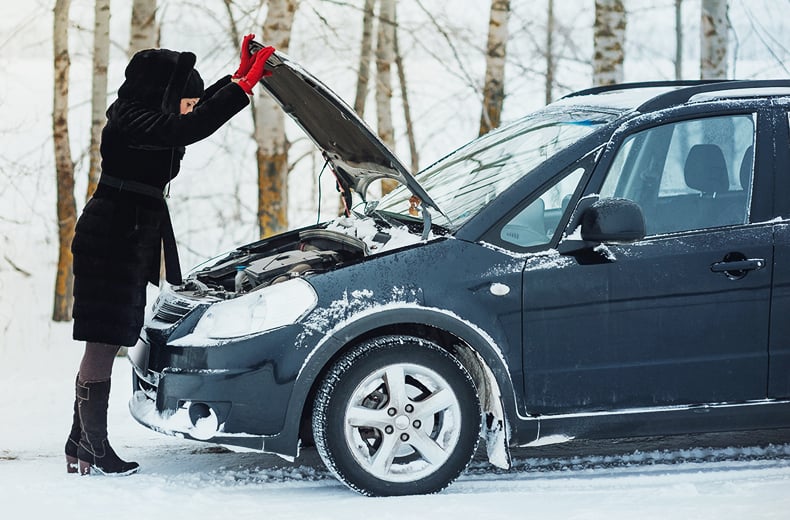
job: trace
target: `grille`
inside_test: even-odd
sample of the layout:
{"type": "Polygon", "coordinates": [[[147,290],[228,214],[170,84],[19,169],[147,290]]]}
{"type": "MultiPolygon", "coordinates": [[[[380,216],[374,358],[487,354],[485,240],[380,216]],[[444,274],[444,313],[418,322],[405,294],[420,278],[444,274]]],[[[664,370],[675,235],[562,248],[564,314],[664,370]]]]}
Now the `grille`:
{"type": "Polygon", "coordinates": [[[177,299],[169,299],[167,300],[160,300],[155,313],[154,318],[159,321],[170,324],[175,323],[191,311],[196,305],[188,301],[177,299]]]}

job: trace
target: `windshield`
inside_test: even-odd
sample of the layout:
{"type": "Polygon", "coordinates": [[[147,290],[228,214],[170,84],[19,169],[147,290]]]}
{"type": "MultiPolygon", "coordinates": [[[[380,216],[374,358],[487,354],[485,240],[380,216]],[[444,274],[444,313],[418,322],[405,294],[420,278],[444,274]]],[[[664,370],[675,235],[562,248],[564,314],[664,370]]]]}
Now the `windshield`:
{"type": "MultiPolygon", "coordinates": [[[[614,119],[620,112],[601,109],[584,109],[564,107],[560,109],[551,108],[535,113],[473,141],[437,162],[416,175],[416,179],[445,215],[432,215],[434,223],[455,230],[506,189],[541,163],[586,136],[596,128],[614,119]]],[[[410,202],[411,194],[403,185],[383,198],[376,209],[406,216],[415,216],[414,206],[410,202]]]]}

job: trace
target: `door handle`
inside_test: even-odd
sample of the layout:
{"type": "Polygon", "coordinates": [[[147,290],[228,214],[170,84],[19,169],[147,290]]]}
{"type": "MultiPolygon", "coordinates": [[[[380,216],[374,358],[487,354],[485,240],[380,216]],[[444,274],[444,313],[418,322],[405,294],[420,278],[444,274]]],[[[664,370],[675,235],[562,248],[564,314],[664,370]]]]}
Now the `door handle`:
{"type": "Polygon", "coordinates": [[[764,259],[742,259],[744,260],[725,261],[713,263],[710,267],[711,271],[717,273],[732,273],[736,275],[741,274],[745,274],[746,271],[758,270],[764,268],[766,263],[764,259]]]}

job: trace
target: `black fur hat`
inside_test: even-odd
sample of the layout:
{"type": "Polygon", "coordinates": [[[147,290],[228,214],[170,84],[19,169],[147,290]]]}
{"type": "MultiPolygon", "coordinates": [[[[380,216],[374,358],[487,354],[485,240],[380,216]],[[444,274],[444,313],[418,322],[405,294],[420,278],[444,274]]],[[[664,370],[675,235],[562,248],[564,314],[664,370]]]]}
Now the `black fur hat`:
{"type": "Polygon", "coordinates": [[[126,79],[118,91],[118,99],[129,99],[141,102],[152,108],[169,113],[179,113],[180,99],[185,97],[190,98],[198,98],[203,95],[204,83],[197,70],[193,69],[197,58],[190,52],[178,52],[166,49],[147,49],[138,52],[133,56],[125,70],[126,79]]]}

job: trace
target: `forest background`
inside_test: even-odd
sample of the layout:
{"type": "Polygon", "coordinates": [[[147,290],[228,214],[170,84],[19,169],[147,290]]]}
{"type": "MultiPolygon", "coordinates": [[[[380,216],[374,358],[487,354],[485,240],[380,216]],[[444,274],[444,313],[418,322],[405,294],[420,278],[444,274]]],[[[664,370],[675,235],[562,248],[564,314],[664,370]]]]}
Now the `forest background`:
{"type": "MultiPolygon", "coordinates": [[[[236,69],[240,36],[248,32],[286,52],[356,109],[414,172],[490,128],[519,117],[571,91],[602,83],[713,77],[747,79],[789,78],[790,59],[790,0],[300,0],[35,0],[0,4],[0,260],[0,350],[30,333],[11,327],[15,313],[46,306],[56,322],[70,319],[68,246],[75,218],[85,203],[98,174],[95,158],[96,130],[101,128],[104,108],[113,100],[129,56],[137,48],[156,46],[196,52],[199,69],[207,83],[236,69]]],[[[189,148],[169,201],[184,266],[190,266],[233,247],[282,230],[315,222],[320,203],[322,220],[337,212],[337,198],[331,175],[318,176],[323,164],[319,153],[296,126],[285,120],[259,86],[253,109],[236,117],[212,137],[189,148]]]]}

